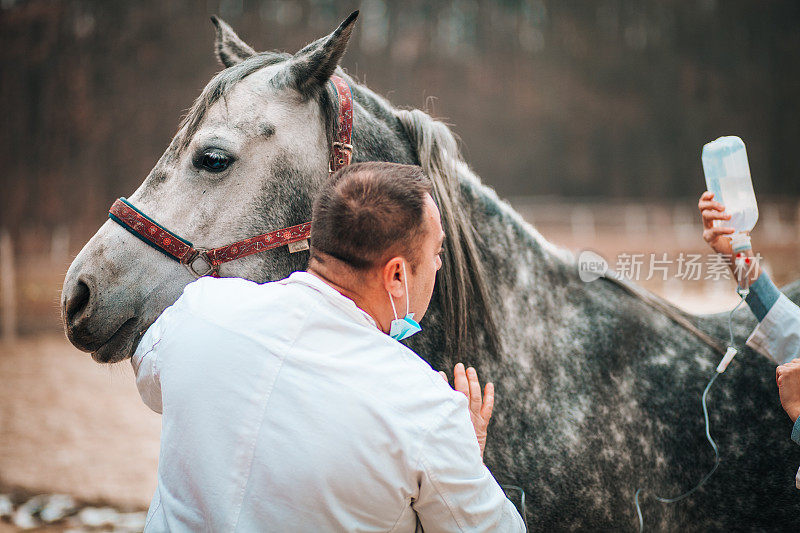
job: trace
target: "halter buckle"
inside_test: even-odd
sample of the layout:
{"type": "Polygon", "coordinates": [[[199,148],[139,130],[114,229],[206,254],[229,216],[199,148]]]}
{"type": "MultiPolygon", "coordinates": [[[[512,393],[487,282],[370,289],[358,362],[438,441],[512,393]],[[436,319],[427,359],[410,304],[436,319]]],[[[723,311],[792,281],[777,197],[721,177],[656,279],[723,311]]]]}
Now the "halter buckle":
{"type": "Polygon", "coordinates": [[[194,253],[187,259],[181,262],[194,277],[199,278],[210,275],[216,276],[218,273],[219,266],[213,263],[211,259],[208,256],[208,249],[202,248],[196,248],[194,253]],[[195,265],[200,258],[205,264],[205,265],[200,271],[195,265]]]}
{"type": "Polygon", "coordinates": [[[346,150],[352,154],[353,148],[354,147],[350,144],[337,141],[334,141],[332,144],[334,148],[338,148],[342,150],[346,150]]]}
{"type": "MultiPolygon", "coordinates": [[[[333,148],[347,153],[347,157],[346,160],[343,153],[341,157],[337,158],[334,166],[341,168],[349,164],[353,153],[353,147],[351,144],[335,141],[331,143],[333,148]]],[[[335,172],[334,168],[332,168],[329,160],[329,176],[335,172]]],[[[330,155],[335,158],[337,155],[335,151],[330,155]]]]}

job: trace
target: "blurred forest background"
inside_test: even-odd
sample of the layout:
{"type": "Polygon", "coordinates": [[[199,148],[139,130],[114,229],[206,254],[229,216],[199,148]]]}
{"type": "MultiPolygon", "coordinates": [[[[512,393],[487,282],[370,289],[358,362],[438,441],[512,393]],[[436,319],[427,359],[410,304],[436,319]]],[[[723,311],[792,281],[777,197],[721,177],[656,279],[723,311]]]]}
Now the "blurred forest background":
{"type": "MultiPolygon", "coordinates": [[[[695,224],[686,234],[700,239],[693,207],[704,186],[700,160],[701,145],[721,135],[739,134],[746,142],[764,227],[766,211],[776,212],[774,239],[797,241],[800,158],[796,157],[800,136],[800,3],[793,0],[431,0],[205,0],[0,0],[0,98],[3,120],[0,138],[7,159],[0,177],[0,230],[18,262],[13,306],[22,310],[15,327],[23,332],[57,328],[58,282],[73,255],[103,221],[114,198],[131,193],[149,172],[177,129],[179,119],[219,66],[213,54],[213,28],[207,16],[219,13],[255,50],[276,49],[292,51],[331,31],[354,8],[362,11],[342,66],[398,106],[423,108],[450,123],[463,142],[464,156],[486,183],[508,198],[548,237],[560,244],[614,251],[595,238],[618,237],[617,224],[638,236],[635,226],[650,224],[654,229],[695,224]],[[770,211],[762,208],[772,199],[780,204],[770,211]]],[[[637,249],[637,242],[615,240],[613,249],[637,249]]]]}
{"type": "Polygon", "coordinates": [[[723,134],[737,134],[746,141],[758,195],[800,194],[800,158],[796,157],[800,136],[800,3],[793,0],[439,0],[427,1],[239,0],[43,1],[3,0],[0,15],[3,124],[1,141],[8,159],[2,173],[2,225],[33,224],[57,225],[68,219],[96,223],[114,197],[131,192],[147,174],[174,134],[180,116],[219,67],[212,53],[213,31],[207,15],[218,13],[254,48],[294,51],[331,30],[353,9],[362,9],[343,67],[398,106],[428,107],[435,116],[446,118],[463,140],[466,157],[482,178],[505,196],[530,195],[661,199],[695,195],[703,189],[699,155],[701,145],[723,134]]]}
{"type": "MultiPolygon", "coordinates": [[[[211,14],[221,15],[253,48],[293,51],[331,31],[355,8],[362,11],[343,64],[347,71],[398,106],[423,108],[449,123],[462,140],[464,156],[485,182],[509,201],[552,242],[574,250],[593,249],[614,263],[614,254],[637,252],[648,254],[706,253],[695,204],[705,185],[699,155],[703,144],[722,135],[739,135],[746,143],[761,216],[753,238],[778,284],[800,278],[800,2],[793,0],[73,0],[0,0],[0,141],[6,161],[0,175],[0,527],[27,520],[19,511],[33,494],[61,490],[86,502],[133,510],[146,509],[155,484],[160,419],[140,404],[128,364],[103,369],[70,346],[60,332],[59,289],[72,258],[102,223],[114,198],[130,194],[145,178],[174,135],[181,116],[219,67],[214,55],[211,14]],[[19,506],[13,519],[2,514],[4,492],[19,506]]],[[[672,265],[669,277],[639,280],[648,288],[695,312],[721,310],[735,301],[732,281],[679,280],[672,265]]]]}

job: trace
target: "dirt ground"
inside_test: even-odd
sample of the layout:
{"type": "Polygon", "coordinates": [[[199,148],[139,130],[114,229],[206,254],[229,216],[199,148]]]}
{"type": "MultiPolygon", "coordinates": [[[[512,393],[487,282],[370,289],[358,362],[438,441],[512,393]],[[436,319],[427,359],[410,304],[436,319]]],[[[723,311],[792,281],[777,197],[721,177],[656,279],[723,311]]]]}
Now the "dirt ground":
{"type": "Polygon", "coordinates": [[[88,355],[73,348],[62,335],[54,334],[37,338],[20,340],[12,346],[0,344],[0,494],[22,489],[28,493],[67,493],[80,500],[131,510],[146,509],[155,488],[161,417],[148,409],[139,398],[130,364],[126,361],[112,366],[97,365],[88,355]]]}

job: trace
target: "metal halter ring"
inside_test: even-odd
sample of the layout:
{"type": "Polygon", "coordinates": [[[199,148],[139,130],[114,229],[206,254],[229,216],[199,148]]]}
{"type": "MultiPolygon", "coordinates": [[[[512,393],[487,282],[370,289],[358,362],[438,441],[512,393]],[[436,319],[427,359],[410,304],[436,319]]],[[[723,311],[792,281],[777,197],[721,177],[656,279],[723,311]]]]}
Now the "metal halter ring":
{"type": "Polygon", "coordinates": [[[210,275],[216,275],[218,272],[218,265],[215,265],[209,258],[207,253],[209,249],[200,248],[196,248],[196,253],[188,258],[185,262],[183,260],[182,262],[189,272],[197,278],[198,278],[210,275]],[[199,258],[205,263],[205,268],[199,272],[195,266],[195,264],[199,258]]]}

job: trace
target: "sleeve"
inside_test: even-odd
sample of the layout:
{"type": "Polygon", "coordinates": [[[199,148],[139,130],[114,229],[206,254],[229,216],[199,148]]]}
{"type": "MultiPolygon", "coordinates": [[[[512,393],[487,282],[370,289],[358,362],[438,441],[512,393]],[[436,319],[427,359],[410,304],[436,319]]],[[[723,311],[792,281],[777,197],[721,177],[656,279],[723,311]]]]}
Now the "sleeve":
{"type": "Polygon", "coordinates": [[[757,280],[751,285],[749,293],[745,299],[752,312],[760,322],[764,319],[767,313],[779,298],[781,293],[766,272],[762,271],[757,280]]]}
{"type": "Polygon", "coordinates": [[[775,302],[747,340],[747,345],[771,359],[777,364],[782,364],[800,356],[800,308],[781,293],[775,302]]]}
{"type": "Polygon", "coordinates": [[[169,325],[175,323],[175,317],[189,310],[191,300],[201,298],[212,278],[201,278],[185,286],[181,295],[174,304],[166,308],[147,330],[140,341],[138,346],[131,358],[131,362],[135,375],[137,388],[143,401],[149,408],[157,413],[162,414],[163,407],[160,370],[160,362],[165,356],[163,347],[159,348],[160,341],[169,330],[169,335],[174,335],[176,327],[169,325]]]}
{"type": "Polygon", "coordinates": [[[162,331],[161,325],[163,314],[150,327],[140,341],[136,350],[131,358],[131,362],[135,376],[137,388],[143,401],[149,408],[157,413],[162,414],[162,403],[161,386],[159,370],[159,355],[158,346],[160,342],[162,331]]]}
{"type": "Polygon", "coordinates": [[[448,408],[439,423],[430,429],[421,449],[420,464],[422,475],[418,497],[412,504],[425,533],[472,531],[523,532],[525,528],[523,521],[513,503],[509,500],[481,459],[479,446],[468,414],[466,397],[462,397],[459,401],[447,402],[448,408]]]}
{"type": "Polygon", "coordinates": [[[798,418],[795,423],[791,434],[791,438],[798,444],[800,444],[800,418],[798,418]]]}

